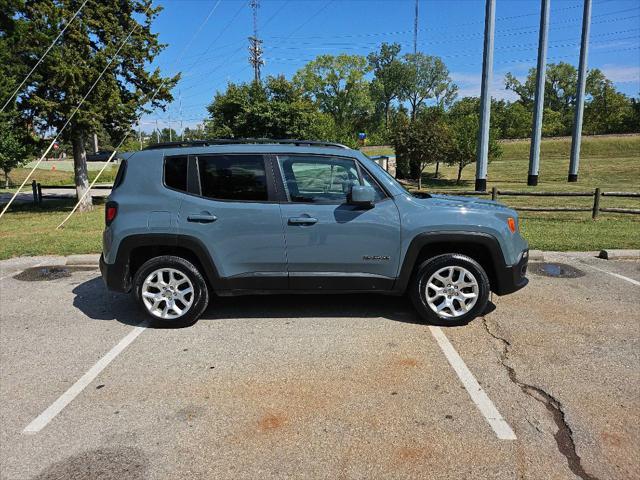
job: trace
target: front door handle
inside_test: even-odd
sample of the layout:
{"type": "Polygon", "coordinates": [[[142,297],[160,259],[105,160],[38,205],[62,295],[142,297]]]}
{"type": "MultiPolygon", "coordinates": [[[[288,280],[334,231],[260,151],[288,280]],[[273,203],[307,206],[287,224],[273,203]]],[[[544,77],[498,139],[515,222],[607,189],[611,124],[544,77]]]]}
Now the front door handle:
{"type": "Polygon", "coordinates": [[[288,219],[288,224],[291,225],[313,225],[319,221],[315,218],[309,217],[292,217],[288,219]]]}
{"type": "Polygon", "coordinates": [[[187,218],[188,223],[189,222],[202,223],[211,223],[216,221],[217,217],[214,215],[206,213],[202,213],[198,214],[189,214],[187,218]]]}

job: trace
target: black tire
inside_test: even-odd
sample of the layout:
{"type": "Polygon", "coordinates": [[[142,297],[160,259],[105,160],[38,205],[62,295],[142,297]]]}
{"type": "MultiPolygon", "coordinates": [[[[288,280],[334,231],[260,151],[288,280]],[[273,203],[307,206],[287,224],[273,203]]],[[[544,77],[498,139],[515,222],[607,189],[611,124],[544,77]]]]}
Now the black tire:
{"type": "Polygon", "coordinates": [[[153,325],[164,327],[183,327],[192,325],[196,322],[207,307],[209,302],[209,292],[205,281],[202,275],[196,267],[190,262],[183,258],[175,256],[166,255],[152,258],[146,262],[139,268],[134,277],[133,284],[133,293],[139,305],[151,320],[153,325]],[[155,271],[163,268],[168,268],[177,270],[189,280],[193,286],[192,303],[186,312],[177,318],[169,319],[163,319],[151,313],[145,304],[142,295],[142,288],[146,278],[155,271]]]}
{"type": "MultiPolygon", "coordinates": [[[[443,326],[455,326],[464,325],[483,313],[486,309],[490,293],[490,283],[487,275],[481,265],[471,258],[460,254],[451,253],[436,256],[425,261],[417,267],[409,286],[409,295],[419,316],[425,321],[431,324],[443,326]],[[439,315],[429,306],[426,296],[426,284],[432,276],[441,269],[454,266],[462,267],[472,274],[476,279],[478,286],[477,300],[467,313],[454,317],[444,318],[439,315]]],[[[460,310],[460,301],[455,304],[460,310]]],[[[452,313],[450,309],[446,313],[452,313]]]]}

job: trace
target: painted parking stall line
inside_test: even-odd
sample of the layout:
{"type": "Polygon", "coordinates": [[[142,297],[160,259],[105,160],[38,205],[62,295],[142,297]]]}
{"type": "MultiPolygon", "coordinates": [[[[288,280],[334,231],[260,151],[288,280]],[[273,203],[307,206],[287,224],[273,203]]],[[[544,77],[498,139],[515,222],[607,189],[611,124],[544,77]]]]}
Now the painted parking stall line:
{"type": "Polygon", "coordinates": [[[628,282],[633,284],[637,286],[640,286],[640,281],[638,281],[628,277],[612,272],[599,268],[587,263],[582,262],[582,264],[587,266],[598,271],[605,273],[617,278],[628,282]]]}
{"type": "Polygon", "coordinates": [[[502,440],[516,440],[516,436],[511,428],[498,411],[493,403],[484,391],[440,327],[430,326],[430,330],[448,361],[458,376],[463,385],[478,409],[492,428],[498,438],[502,440]]]}
{"type": "Polygon", "coordinates": [[[108,352],[94,365],[73,385],[52,404],[29,424],[25,428],[22,433],[25,434],[34,434],[39,432],[45,427],[78,395],[129,345],[147,328],[148,322],[144,321],[134,328],[117,344],[108,352]]]}

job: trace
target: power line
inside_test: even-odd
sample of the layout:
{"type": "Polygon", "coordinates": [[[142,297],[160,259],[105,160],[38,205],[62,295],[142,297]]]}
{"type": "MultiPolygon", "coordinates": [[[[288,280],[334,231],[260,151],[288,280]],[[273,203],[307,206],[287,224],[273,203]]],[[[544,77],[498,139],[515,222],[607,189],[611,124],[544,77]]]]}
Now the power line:
{"type": "MultiPolygon", "coordinates": [[[[98,173],[89,187],[78,201],[72,210],[56,228],[57,231],[70,219],[86,196],[91,190],[103,172],[113,159],[120,148],[129,136],[131,132],[130,128],[125,134],[120,142],[116,147],[102,168],[98,173]]],[[[195,31],[190,40],[183,48],[181,55],[178,56],[178,62],[182,61],[182,55],[190,45],[208,21],[219,4],[221,0],[218,0],[199,28],[195,31]]],[[[150,98],[145,104],[153,101],[167,80],[165,78],[161,83],[150,98]]],[[[136,124],[139,122],[144,112],[138,116],[136,124]]],[[[151,2],[148,8],[150,8],[151,2]]],[[[137,27],[140,24],[136,24],[137,27]]]]}
{"type": "MultiPolygon", "coordinates": [[[[56,135],[46,150],[36,163],[30,172],[0,213],[0,218],[2,217],[21,190],[39,165],[52,148],[55,143],[74,117],[80,108],[96,86],[102,77],[117,57],[119,53],[131,36],[140,25],[137,21],[135,25],[132,29],[96,79],[74,110],[61,129],[57,131],[56,135]]],[[[149,4],[143,14],[145,15],[151,7],[152,3],[149,4]]]]}
{"type": "Polygon", "coordinates": [[[45,51],[41,56],[37,62],[25,77],[20,84],[8,98],[5,103],[0,110],[2,113],[14,97],[20,90],[24,84],[43,60],[51,49],[56,44],[58,40],[64,33],[80,12],[84,7],[88,0],[84,0],[84,1],[78,9],[74,14],[72,18],[66,23],[64,27],[45,51]]]}

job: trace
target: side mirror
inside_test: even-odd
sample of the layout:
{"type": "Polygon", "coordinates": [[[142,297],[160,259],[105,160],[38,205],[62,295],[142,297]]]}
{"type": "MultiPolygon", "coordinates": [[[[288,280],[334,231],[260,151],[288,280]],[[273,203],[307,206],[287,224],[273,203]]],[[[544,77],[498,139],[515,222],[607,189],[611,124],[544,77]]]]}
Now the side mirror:
{"type": "Polygon", "coordinates": [[[350,195],[348,197],[348,204],[358,206],[365,208],[373,208],[375,199],[375,191],[373,187],[364,185],[355,185],[351,187],[350,195]]]}

